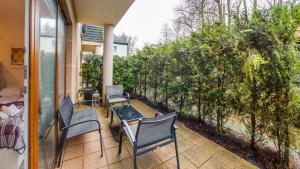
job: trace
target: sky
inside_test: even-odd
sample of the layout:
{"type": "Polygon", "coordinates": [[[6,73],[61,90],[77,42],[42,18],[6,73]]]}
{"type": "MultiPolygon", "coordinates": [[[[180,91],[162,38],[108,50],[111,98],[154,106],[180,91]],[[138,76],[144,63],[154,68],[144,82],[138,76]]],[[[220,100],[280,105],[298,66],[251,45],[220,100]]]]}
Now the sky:
{"type": "Polygon", "coordinates": [[[175,13],[174,8],[180,4],[181,0],[135,0],[135,1],[123,17],[116,26],[114,32],[117,36],[124,32],[127,35],[137,38],[136,47],[140,49],[144,46],[145,43],[157,43],[161,36],[161,30],[164,23],[172,24],[172,20],[175,19],[175,13]]]}

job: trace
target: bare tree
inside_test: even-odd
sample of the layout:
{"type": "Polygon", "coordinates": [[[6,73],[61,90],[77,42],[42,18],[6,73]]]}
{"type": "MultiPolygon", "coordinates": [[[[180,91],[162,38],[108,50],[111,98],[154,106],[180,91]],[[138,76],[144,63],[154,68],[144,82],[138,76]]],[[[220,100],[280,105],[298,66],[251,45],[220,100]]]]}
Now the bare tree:
{"type": "Polygon", "coordinates": [[[128,44],[127,51],[127,55],[129,56],[133,55],[136,49],[135,49],[137,38],[135,37],[133,37],[126,35],[124,32],[120,35],[116,37],[122,42],[124,42],[128,44]]]}
{"type": "Polygon", "coordinates": [[[228,14],[227,19],[228,17],[228,23],[227,23],[229,30],[231,27],[231,14],[232,16],[231,7],[231,0],[227,0],[227,10],[228,14]]]}
{"type": "Polygon", "coordinates": [[[192,32],[202,31],[203,26],[212,24],[216,22],[226,23],[230,29],[231,24],[232,26],[233,21],[232,17],[235,16],[237,20],[242,16],[247,21],[249,21],[254,11],[275,6],[282,5],[286,5],[292,7],[296,5],[300,4],[300,0],[182,0],[182,3],[175,9],[176,13],[176,18],[174,21],[176,37],[180,37],[188,35],[192,32]]]}
{"type": "Polygon", "coordinates": [[[173,33],[173,32],[170,26],[166,23],[164,24],[163,24],[161,32],[163,38],[162,41],[164,43],[168,43],[172,41],[173,33]]]}
{"type": "Polygon", "coordinates": [[[253,11],[257,11],[257,0],[253,0],[253,11]]]}
{"type": "Polygon", "coordinates": [[[218,8],[218,12],[219,20],[220,22],[224,22],[223,9],[222,0],[214,0],[216,3],[218,8]]]}

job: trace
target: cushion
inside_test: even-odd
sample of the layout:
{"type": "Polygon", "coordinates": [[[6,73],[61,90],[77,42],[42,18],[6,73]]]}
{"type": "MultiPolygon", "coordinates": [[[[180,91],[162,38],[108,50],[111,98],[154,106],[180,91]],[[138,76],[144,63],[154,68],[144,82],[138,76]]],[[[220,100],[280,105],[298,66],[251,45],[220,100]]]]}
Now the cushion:
{"type": "Polygon", "coordinates": [[[7,87],[5,88],[0,91],[0,96],[3,96],[1,97],[6,96],[21,96],[21,92],[20,88],[16,87],[7,87]]]}
{"type": "Polygon", "coordinates": [[[8,115],[1,111],[0,112],[0,119],[5,119],[9,117],[8,115]]]}

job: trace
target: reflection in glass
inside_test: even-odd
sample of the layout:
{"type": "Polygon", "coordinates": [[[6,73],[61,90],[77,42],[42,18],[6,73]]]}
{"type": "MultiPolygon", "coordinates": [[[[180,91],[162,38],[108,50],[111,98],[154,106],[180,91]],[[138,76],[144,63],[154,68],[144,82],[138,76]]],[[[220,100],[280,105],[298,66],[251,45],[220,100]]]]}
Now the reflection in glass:
{"type": "Polygon", "coordinates": [[[59,82],[58,85],[58,101],[59,105],[61,105],[64,99],[65,89],[65,26],[63,18],[61,14],[62,13],[59,13],[58,18],[58,35],[57,39],[58,55],[58,64],[59,62],[58,77],[59,82]]]}
{"type": "Polygon", "coordinates": [[[52,168],[52,165],[56,155],[56,142],[54,122],[55,116],[55,83],[56,75],[55,77],[56,65],[56,19],[57,11],[56,2],[53,0],[41,0],[40,13],[40,31],[39,54],[39,169],[48,169],[52,168]]]}

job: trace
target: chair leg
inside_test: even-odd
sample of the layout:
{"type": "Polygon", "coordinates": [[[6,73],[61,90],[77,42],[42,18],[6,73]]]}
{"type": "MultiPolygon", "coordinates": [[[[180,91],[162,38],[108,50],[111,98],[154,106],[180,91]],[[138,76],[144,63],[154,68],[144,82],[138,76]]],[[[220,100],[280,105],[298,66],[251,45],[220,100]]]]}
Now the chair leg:
{"type": "Polygon", "coordinates": [[[101,157],[103,157],[103,143],[102,136],[101,127],[99,130],[100,137],[100,141],[101,153],[101,157]]]}
{"type": "Polygon", "coordinates": [[[177,142],[176,135],[174,132],[174,139],[175,147],[176,155],[177,165],[177,169],[180,169],[179,157],[178,152],[178,147],[177,142]]]}
{"type": "Polygon", "coordinates": [[[65,138],[63,133],[61,142],[59,146],[59,157],[57,167],[60,168],[61,164],[63,149],[65,138]]]}
{"type": "Polygon", "coordinates": [[[136,149],[135,147],[133,152],[134,160],[134,169],[138,169],[137,166],[137,160],[136,149]]]}
{"type": "Polygon", "coordinates": [[[107,100],[106,102],[106,118],[108,118],[109,114],[109,108],[110,106],[107,100]]]}
{"type": "Polygon", "coordinates": [[[111,111],[111,120],[110,125],[112,125],[113,121],[113,113],[111,111]]]}
{"type": "MultiPolygon", "coordinates": [[[[118,153],[121,154],[122,150],[122,143],[123,133],[121,128],[120,127],[119,138],[119,148],[118,153]]],[[[120,125],[121,125],[121,124],[120,123],[120,125]]]]}

